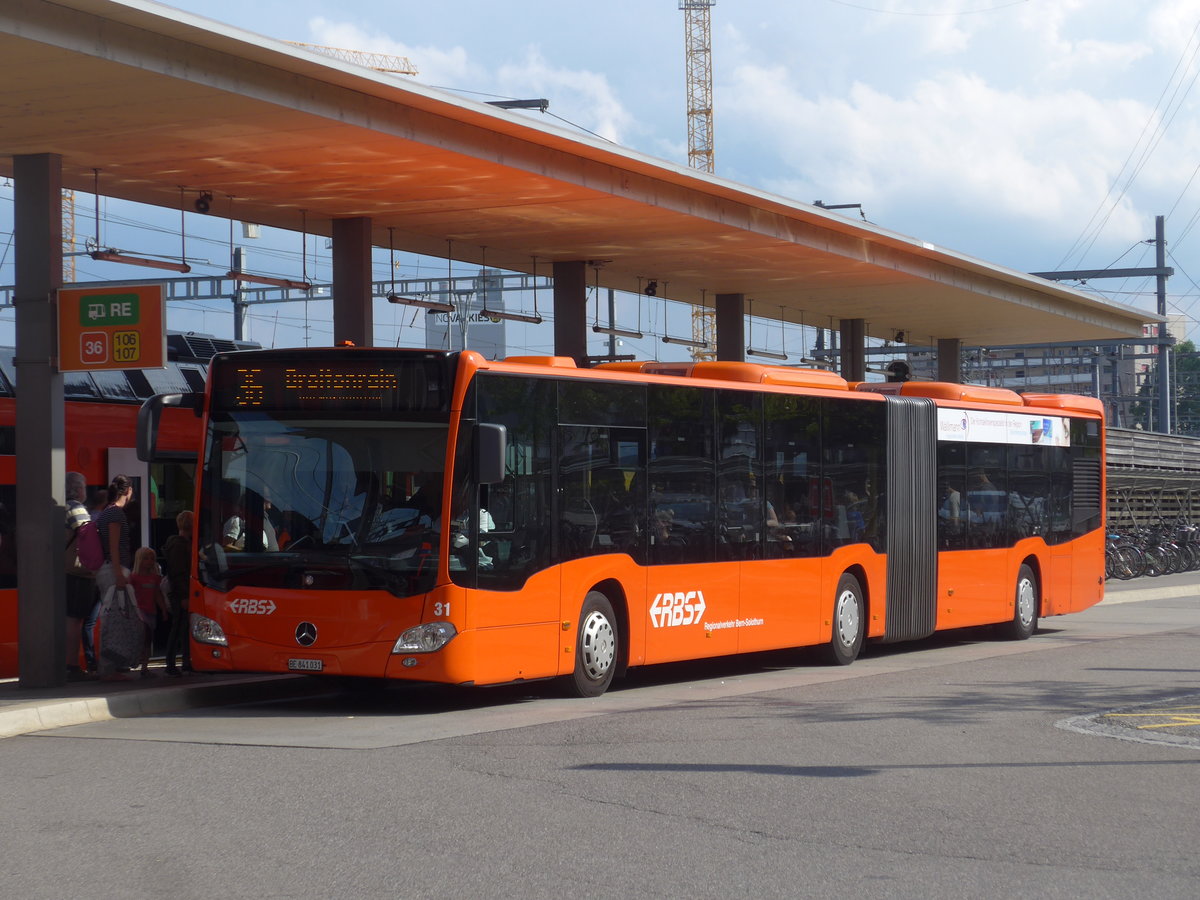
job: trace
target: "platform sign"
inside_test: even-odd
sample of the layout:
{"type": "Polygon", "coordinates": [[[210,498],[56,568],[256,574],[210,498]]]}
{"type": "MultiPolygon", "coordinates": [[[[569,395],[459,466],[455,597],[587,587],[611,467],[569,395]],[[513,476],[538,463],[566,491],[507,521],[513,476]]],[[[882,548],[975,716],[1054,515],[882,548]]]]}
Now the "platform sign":
{"type": "Polygon", "coordinates": [[[164,286],[160,284],[142,285],[108,285],[101,287],[59,290],[59,370],[64,372],[158,368],[165,367],[166,350],[164,286]]]}

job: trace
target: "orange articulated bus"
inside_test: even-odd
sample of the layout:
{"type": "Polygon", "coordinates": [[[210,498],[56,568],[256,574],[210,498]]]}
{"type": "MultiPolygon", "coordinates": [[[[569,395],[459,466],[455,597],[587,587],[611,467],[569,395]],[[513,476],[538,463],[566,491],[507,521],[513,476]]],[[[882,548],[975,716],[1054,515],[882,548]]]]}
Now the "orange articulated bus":
{"type": "Polygon", "coordinates": [[[1102,599],[1104,535],[1103,414],[1095,399],[933,383],[853,384],[824,371],[721,362],[608,364],[584,370],[559,357],[522,357],[494,363],[473,352],[340,348],[219,354],[210,365],[191,604],[192,660],[197,669],[313,673],[477,685],[555,678],[577,696],[599,696],[627,667],[780,648],[818,646],[833,664],[852,663],[864,642],[921,639],[940,629],[993,624],[1016,640],[1032,635],[1039,617],[1081,610],[1102,599]]]}

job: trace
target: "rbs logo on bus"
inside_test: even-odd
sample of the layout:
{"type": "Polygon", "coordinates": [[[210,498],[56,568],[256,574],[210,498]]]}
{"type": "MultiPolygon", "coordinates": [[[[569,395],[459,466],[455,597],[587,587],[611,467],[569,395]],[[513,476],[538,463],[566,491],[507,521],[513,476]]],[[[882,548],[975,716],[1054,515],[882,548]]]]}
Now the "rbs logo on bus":
{"type": "Polygon", "coordinates": [[[276,605],[273,600],[265,599],[237,598],[229,602],[228,607],[232,613],[247,615],[270,615],[277,609],[276,605]]]}
{"type": "Polygon", "coordinates": [[[706,603],[700,590],[685,592],[657,593],[649,610],[650,617],[654,628],[681,626],[699,624],[706,608],[706,603]]]}

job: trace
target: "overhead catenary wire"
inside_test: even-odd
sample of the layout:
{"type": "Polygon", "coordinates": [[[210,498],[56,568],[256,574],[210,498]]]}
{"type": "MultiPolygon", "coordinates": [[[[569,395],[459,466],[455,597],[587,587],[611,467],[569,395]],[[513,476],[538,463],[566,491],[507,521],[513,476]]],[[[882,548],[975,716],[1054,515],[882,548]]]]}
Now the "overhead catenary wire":
{"type": "MultiPolygon", "coordinates": [[[[585,133],[610,143],[617,144],[612,139],[589,129],[575,122],[551,112],[547,109],[537,109],[541,114],[551,117],[585,133]]],[[[454,93],[485,97],[490,97],[497,100],[506,101],[513,101],[520,99],[502,95],[446,86],[427,85],[437,90],[442,90],[454,93]]]]}
{"type": "Polygon", "coordinates": [[[1108,221],[1165,134],[1200,73],[1200,69],[1193,75],[1183,96],[1179,98],[1179,92],[1200,50],[1200,22],[1197,22],[1169,78],[1147,118],[1138,137],[1110,186],[1079,235],[1064,254],[1055,268],[1064,269],[1071,259],[1082,260],[1098,239],[1108,221]],[[1136,155],[1137,160],[1128,176],[1124,177],[1136,155]],[[1150,131],[1150,127],[1157,117],[1160,124],[1150,131]],[[1163,103],[1169,92],[1171,96],[1163,103]]]}

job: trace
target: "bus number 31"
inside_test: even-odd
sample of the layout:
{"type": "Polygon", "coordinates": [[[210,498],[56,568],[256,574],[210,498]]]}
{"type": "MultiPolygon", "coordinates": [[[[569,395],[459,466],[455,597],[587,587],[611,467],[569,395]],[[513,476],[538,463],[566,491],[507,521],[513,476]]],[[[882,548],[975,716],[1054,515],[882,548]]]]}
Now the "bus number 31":
{"type": "Polygon", "coordinates": [[[449,617],[450,615],[451,606],[450,602],[435,602],[434,607],[434,616],[444,616],[449,617]]]}

